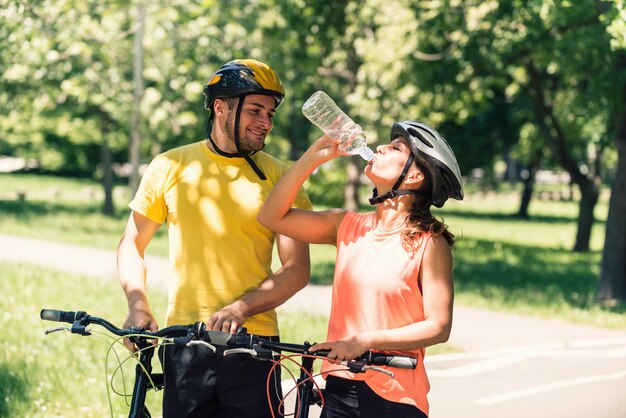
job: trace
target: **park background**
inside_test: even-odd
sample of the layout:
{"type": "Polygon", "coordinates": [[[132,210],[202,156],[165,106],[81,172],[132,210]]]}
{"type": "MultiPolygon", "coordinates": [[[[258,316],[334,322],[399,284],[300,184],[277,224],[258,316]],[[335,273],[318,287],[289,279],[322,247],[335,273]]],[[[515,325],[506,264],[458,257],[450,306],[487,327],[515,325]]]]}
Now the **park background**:
{"type": "MultiPolygon", "coordinates": [[[[465,179],[466,200],[449,202],[438,212],[459,239],[455,255],[455,286],[457,303],[624,330],[626,289],[626,7],[624,1],[414,1],[386,0],[305,2],[296,0],[221,1],[57,1],[49,2],[0,0],[0,168],[0,233],[44,239],[115,250],[128,214],[127,205],[145,166],[156,153],[204,138],[207,114],[203,107],[202,86],[221,64],[235,58],[250,57],[269,63],[281,76],[288,96],[277,114],[266,150],[286,161],[294,161],[320,133],[301,113],[302,103],[316,90],[325,90],[364,129],[371,145],[387,141],[391,125],[395,120],[418,119],[438,128],[454,148],[465,179]]],[[[8,344],[0,355],[0,416],[64,416],[101,416],[107,410],[102,343],[39,335],[44,326],[34,321],[40,307],[81,309],[122,322],[126,308],[117,282],[99,282],[30,265],[2,263],[1,334],[8,344]],[[38,334],[24,337],[24,329],[34,329],[38,334]]],[[[323,166],[305,186],[317,208],[337,206],[366,211],[371,188],[362,175],[363,161],[353,156],[323,166]]],[[[284,317],[287,340],[323,339],[325,318],[284,317]]],[[[334,258],[333,247],[313,246],[313,284],[330,284],[334,258]]],[[[166,235],[162,229],[148,250],[151,254],[167,256],[166,235]]],[[[163,295],[155,293],[155,311],[165,306],[163,295]]]]}

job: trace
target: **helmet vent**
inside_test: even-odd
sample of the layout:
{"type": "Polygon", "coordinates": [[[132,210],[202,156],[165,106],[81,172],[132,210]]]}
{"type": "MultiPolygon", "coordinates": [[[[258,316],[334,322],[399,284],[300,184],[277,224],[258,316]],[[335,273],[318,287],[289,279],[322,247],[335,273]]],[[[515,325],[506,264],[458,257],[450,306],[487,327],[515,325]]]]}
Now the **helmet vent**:
{"type": "Polygon", "coordinates": [[[431,142],[426,139],[418,130],[411,127],[410,126],[407,130],[412,136],[418,139],[424,144],[430,148],[434,148],[434,147],[431,142]]]}

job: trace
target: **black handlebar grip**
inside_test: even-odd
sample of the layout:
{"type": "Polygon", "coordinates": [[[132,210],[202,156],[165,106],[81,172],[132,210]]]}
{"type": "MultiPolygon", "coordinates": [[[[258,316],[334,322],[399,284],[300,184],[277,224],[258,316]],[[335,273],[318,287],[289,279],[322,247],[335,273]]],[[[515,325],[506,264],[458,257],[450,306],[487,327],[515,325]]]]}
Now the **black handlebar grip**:
{"type": "Polygon", "coordinates": [[[388,365],[392,367],[404,369],[415,369],[418,361],[414,358],[408,357],[390,356],[393,357],[389,360],[388,365]]]}
{"type": "Polygon", "coordinates": [[[411,357],[401,356],[388,355],[372,353],[370,360],[371,364],[378,365],[385,365],[397,368],[406,369],[415,369],[417,364],[417,359],[411,357]]]}
{"type": "Polygon", "coordinates": [[[40,313],[40,318],[43,320],[62,322],[63,320],[64,315],[64,311],[57,310],[51,309],[42,309],[40,313]]]}
{"type": "Polygon", "coordinates": [[[40,313],[40,318],[44,320],[59,322],[63,322],[72,323],[86,315],[86,313],[81,311],[77,312],[66,311],[51,309],[42,309],[40,313]]]}

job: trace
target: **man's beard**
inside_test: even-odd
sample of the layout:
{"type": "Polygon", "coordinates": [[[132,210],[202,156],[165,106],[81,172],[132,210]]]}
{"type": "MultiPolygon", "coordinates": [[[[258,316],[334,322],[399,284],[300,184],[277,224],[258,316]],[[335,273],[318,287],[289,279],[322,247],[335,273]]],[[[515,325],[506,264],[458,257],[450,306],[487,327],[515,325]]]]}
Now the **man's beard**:
{"type": "MultiPolygon", "coordinates": [[[[264,139],[260,144],[256,141],[250,139],[245,136],[245,132],[240,129],[239,138],[239,151],[243,153],[248,153],[262,150],[265,145],[264,139]]],[[[235,143],[235,128],[234,130],[235,114],[237,112],[229,111],[226,122],[225,126],[225,130],[227,135],[229,139],[235,143]]]]}

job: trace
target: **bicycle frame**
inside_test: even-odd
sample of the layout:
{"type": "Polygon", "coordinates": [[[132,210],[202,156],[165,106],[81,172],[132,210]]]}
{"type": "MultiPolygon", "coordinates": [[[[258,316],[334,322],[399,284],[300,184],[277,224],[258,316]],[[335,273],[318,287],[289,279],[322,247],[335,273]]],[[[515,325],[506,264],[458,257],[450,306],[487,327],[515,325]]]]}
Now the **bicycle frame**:
{"type": "MultiPolygon", "coordinates": [[[[312,380],[309,376],[312,376],[313,370],[313,363],[315,358],[306,356],[302,358],[300,376],[296,383],[298,388],[298,396],[299,402],[296,406],[297,411],[296,418],[301,417],[308,417],[310,406],[317,402],[312,398],[313,394],[313,386],[314,384],[312,380]]],[[[304,345],[307,351],[311,345],[306,341],[304,345]]]]}
{"type": "Polygon", "coordinates": [[[152,373],[152,359],[154,355],[155,349],[151,344],[144,339],[138,338],[132,338],[132,342],[136,344],[140,350],[139,361],[135,368],[135,380],[130,405],[129,418],[150,418],[151,416],[149,411],[145,405],[145,402],[150,381],[154,383],[155,390],[163,389],[164,384],[163,373],[152,373]]]}

